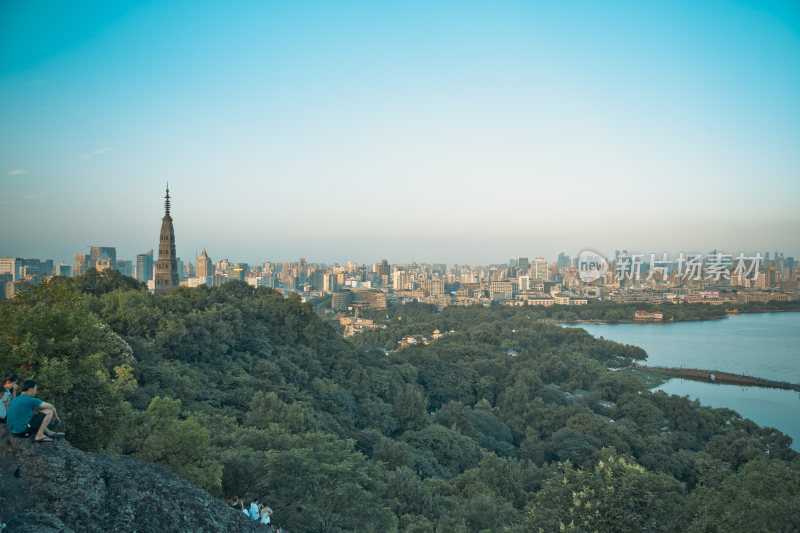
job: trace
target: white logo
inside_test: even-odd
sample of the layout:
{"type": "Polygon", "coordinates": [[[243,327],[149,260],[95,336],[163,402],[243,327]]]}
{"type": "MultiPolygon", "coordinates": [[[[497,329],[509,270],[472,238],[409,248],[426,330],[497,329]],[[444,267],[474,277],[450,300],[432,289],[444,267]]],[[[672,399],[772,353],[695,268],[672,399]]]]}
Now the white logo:
{"type": "Polygon", "coordinates": [[[601,254],[589,249],[581,251],[578,260],[578,275],[583,282],[588,283],[603,277],[608,269],[608,262],[601,254]]]}

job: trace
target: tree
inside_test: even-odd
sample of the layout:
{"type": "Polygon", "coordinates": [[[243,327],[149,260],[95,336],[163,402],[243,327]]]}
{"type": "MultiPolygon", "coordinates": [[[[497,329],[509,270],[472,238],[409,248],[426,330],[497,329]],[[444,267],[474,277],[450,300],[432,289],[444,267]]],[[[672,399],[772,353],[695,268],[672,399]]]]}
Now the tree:
{"type": "Polygon", "coordinates": [[[427,400],[420,390],[412,384],[405,384],[398,392],[395,397],[394,406],[394,414],[404,429],[413,430],[422,428],[427,423],[427,400]]]}
{"type": "Polygon", "coordinates": [[[420,478],[410,469],[406,467],[401,467],[396,469],[387,485],[387,494],[391,499],[395,500],[394,507],[395,512],[399,517],[404,514],[433,516],[433,506],[432,497],[420,478]]]}
{"type": "MultiPolygon", "coordinates": [[[[476,443],[472,440],[453,429],[446,428],[437,424],[432,424],[418,431],[408,431],[402,437],[401,439],[423,454],[419,457],[427,457],[435,462],[433,468],[440,464],[442,469],[440,473],[445,477],[452,477],[467,469],[477,465],[480,459],[480,450],[476,443]]],[[[420,464],[416,468],[423,473],[427,470],[427,476],[432,472],[420,464]]]]}
{"type": "Polygon", "coordinates": [[[263,429],[274,423],[279,423],[284,417],[286,410],[286,405],[282,402],[274,392],[265,393],[259,390],[253,397],[250,404],[250,409],[246,415],[245,420],[245,424],[256,428],[263,429]]]}
{"type": "MultiPolygon", "coordinates": [[[[93,288],[83,295],[66,279],[25,290],[16,301],[0,302],[0,365],[40,380],[47,400],[56,399],[71,438],[87,438],[85,447],[112,438],[123,419],[129,421],[114,450],[162,464],[222,496],[267,497],[279,524],[302,531],[497,531],[512,528],[631,530],[675,529],[687,507],[679,484],[666,473],[708,494],[722,486],[720,507],[744,506],[748,496],[733,493],[734,475],[763,458],[791,462],[795,457],[787,437],[769,428],[761,428],[728,410],[711,410],[689,400],[646,391],[641,382],[627,372],[609,373],[601,362],[638,356],[631,347],[594,338],[583,331],[535,323],[549,311],[499,306],[490,309],[450,307],[439,312],[434,306],[400,306],[375,312],[372,318],[389,323],[387,330],[363,336],[390,347],[401,335],[457,330],[436,342],[384,356],[381,351],[359,350],[297,298],[237,282],[221,287],[180,288],[158,297],[139,290],[93,288]],[[591,390],[591,401],[567,397],[575,388],[591,390]],[[583,468],[562,463],[557,472],[552,460],[565,458],[583,468]],[[614,400],[618,406],[601,407],[596,399],[614,400]],[[507,357],[508,347],[520,352],[518,357],[507,357]],[[614,452],[600,451],[601,445],[616,447],[614,452]]],[[[792,496],[755,488],[746,494],[766,495],[749,518],[768,512],[778,515],[793,504],[792,496]],[[786,506],[769,508],[770,497],[786,506]]],[[[760,484],[787,482],[771,466],[760,484]]],[[[619,308],[603,304],[594,310],[573,310],[577,317],[619,308]]],[[[698,528],[706,527],[696,500],[698,528]]]]}
{"type": "Polygon", "coordinates": [[[403,533],[435,533],[435,528],[433,523],[424,516],[420,515],[403,514],[400,518],[400,527],[399,531],[403,533]]]}
{"type": "Polygon", "coordinates": [[[343,530],[360,531],[388,531],[396,527],[393,514],[377,496],[383,492],[383,479],[378,470],[372,467],[364,456],[354,450],[353,441],[340,440],[331,435],[315,432],[296,437],[287,449],[270,449],[266,455],[266,472],[261,491],[268,492],[275,505],[270,505],[281,518],[281,523],[289,529],[325,533],[343,530]]]}
{"type": "Polygon", "coordinates": [[[592,390],[598,392],[601,399],[605,399],[615,401],[626,393],[635,393],[643,388],[643,384],[634,376],[626,372],[607,372],[602,375],[596,380],[592,386],[592,390]]]}
{"type": "Polygon", "coordinates": [[[202,426],[197,417],[181,418],[181,401],[169,398],[154,397],[144,414],[139,413],[131,419],[125,433],[122,450],[126,454],[141,460],[162,465],[192,482],[211,490],[221,485],[222,469],[217,461],[208,459],[210,432],[202,426]]]}
{"type": "Polygon", "coordinates": [[[719,483],[714,477],[719,478],[719,474],[704,477],[699,486],[690,497],[691,522],[688,530],[692,532],[713,532],[748,531],[757,532],[800,531],[800,464],[772,461],[762,457],[746,464],[736,473],[726,476],[719,483]]]}
{"type": "Polygon", "coordinates": [[[122,395],[134,387],[124,365],[134,363],[130,347],[88,310],[83,299],[68,279],[56,278],[21,292],[12,300],[0,300],[0,368],[18,373],[22,379],[34,378],[39,384],[38,397],[55,405],[64,421],[64,429],[70,442],[81,449],[98,451],[109,446],[120,427],[126,408],[122,395]],[[113,380],[111,373],[112,359],[120,367],[113,380]],[[125,387],[120,388],[121,381],[126,381],[125,387]]]}
{"type": "Polygon", "coordinates": [[[132,277],[123,275],[119,271],[109,269],[99,272],[94,268],[88,268],[85,273],[71,280],[77,289],[82,293],[97,296],[118,290],[124,291],[133,290],[143,291],[147,287],[144,283],[139,281],[132,277]]]}
{"type": "Polygon", "coordinates": [[[636,427],[645,432],[651,432],[656,430],[666,424],[664,413],[655,405],[645,397],[634,394],[624,394],[618,398],[617,411],[619,418],[632,421],[636,427]]]}
{"type": "Polygon", "coordinates": [[[603,448],[601,458],[593,469],[575,470],[568,464],[560,464],[562,474],[549,480],[535,496],[534,503],[523,520],[517,526],[517,531],[593,531],[616,532],[641,531],[681,531],[684,526],[682,489],[677,481],[668,475],[649,472],[629,458],[618,456],[613,449],[603,448]]]}
{"type": "Polygon", "coordinates": [[[577,465],[581,465],[593,456],[594,453],[601,449],[602,445],[602,441],[590,435],[585,435],[574,430],[566,427],[555,432],[551,439],[551,445],[554,453],[559,461],[569,461],[573,464],[577,465]]]}
{"type": "Polygon", "coordinates": [[[372,458],[377,461],[385,462],[392,469],[403,467],[410,467],[412,464],[412,448],[405,442],[384,437],[378,442],[374,446],[372,458]]]}

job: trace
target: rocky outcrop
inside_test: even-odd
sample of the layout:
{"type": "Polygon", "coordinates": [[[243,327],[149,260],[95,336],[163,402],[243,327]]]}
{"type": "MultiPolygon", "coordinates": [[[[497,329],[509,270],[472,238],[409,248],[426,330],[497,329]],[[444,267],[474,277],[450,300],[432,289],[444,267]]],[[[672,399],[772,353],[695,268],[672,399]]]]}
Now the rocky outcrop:
{"type": "Polygon", "coordinates": [[[126,457],[114,457],[80,451],[63,439],[50,443],[38,443],[10,435],[4,426],[0,426],[0,517],[7,525],[5,532],[53,533],[114,531],[132,533],[215,531],[268,533],[271,529],[257,524],[200,488],[162,467],[126,457]]]}

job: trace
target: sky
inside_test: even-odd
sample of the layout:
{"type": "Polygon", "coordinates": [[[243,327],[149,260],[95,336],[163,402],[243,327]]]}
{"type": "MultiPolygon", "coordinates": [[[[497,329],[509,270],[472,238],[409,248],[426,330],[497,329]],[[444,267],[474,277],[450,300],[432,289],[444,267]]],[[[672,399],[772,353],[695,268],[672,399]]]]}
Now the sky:
{"type": "Polygon", "coordinates": [[[213,260],[243,261],[376,262],[501,263],[518,256],[555,258],[562,251],[574,257],[587,246],[610,255],[616,249],[644,252],[767,251],[800,257],[800,3],[727,1],[542,1],[140,2],[0,2],[0,255],[69,261],[92,245],[116,247],[118,259],[157,249],[165,185],[169,182],[178,256],[191,261],[204,247],[213,260]]]}

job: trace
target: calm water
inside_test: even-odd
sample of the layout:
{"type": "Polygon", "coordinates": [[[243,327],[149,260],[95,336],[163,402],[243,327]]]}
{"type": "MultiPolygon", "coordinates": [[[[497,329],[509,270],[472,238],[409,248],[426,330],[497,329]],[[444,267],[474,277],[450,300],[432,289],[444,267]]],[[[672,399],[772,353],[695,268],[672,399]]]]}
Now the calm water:
{"type": "MultiPolygon", "coordinates": [[[[800,313],[761,313],[734,315],[722,320],[657,324],[578,325],[594,336],[643,347],[649,355],[646,365],[693,368],[724,371],[796,383],[800,383],[800,313]]],[[[800,393],[793,391],[705,383],[682,379],[671,379],[658,388],[668,393],[688,396],[712,407],[727,407],[763,426],[775,427],[793,438],[793,448],[800,451],[800,393]]]]}
{"type": "Polygon", "coordinates": [[[800,312],[786,313],[765,313],[732,315],[725,319],[709,321],[654,324],[615,324],[583,325],[579,326],[594,336],[639,346],[645,349],[648,355],[647,365],[658,366],[695,368],[724,371],[795,383],[800,383],[800,312]]]}
{"type": "Polygon", "coordinates": [[[749,418],[761,426],[774,427],[793,438],[792,448],[800,452],[800,393],[796,391],[731,385],[723,385],[680,379],[672,379],[657,388],[668,393],[682,396],[687,395],[693,399],[699,399],[702,404],[717,408],[724,407],[735,410],[745,418],[749,418]]]}

